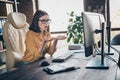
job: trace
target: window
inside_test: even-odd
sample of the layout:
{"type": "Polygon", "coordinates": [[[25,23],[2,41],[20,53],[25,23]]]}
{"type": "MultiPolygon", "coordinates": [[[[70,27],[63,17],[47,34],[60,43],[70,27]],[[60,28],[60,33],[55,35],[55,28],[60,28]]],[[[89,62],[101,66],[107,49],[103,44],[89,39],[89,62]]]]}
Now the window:
{"type": "Polygon", "coordinates": [[[117,1],[111,0],[110,1],[110,16],[111,20],[110,18],[111,22],[111,26],[114,27],[120,27],[120,9],[119,4],[120,6],[120,0],[115,0],[117,1]]]}
{"type": "Polygon", "coordinates": [[[81,13],[83,10],[83,0],[39,0],[39,9],[47,11],[50,16],[51,21],[50,26],[50,31],[53,32],[62,31],[66,31],[67,29],[68,21],[69,17],[70,16],[66,14],[69,13],[72,11],[73,11],[76,13],[74,14],[81,15],[81,13]]]}

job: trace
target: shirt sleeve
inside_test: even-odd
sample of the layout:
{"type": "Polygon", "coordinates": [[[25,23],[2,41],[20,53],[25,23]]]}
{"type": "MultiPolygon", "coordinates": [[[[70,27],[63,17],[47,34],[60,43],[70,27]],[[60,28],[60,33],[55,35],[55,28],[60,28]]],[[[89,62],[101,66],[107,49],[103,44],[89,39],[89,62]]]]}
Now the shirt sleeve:
{"type": "Polygon", "coordinates": [[[26,42],[25,40],[26,47],[25,56],[24,54],[23,61],[27,61],[32,62],[40,58],[41,56],[40,51],[38,51],[38,48],[36,44],[34,38],[35,40],[34,36],[35,37],[32,32],[29,31],[26,36],[26,42]]]}
{"type": "Polygon", "coordinates": [[[50,42],[48,52],[51,56],[55,53],[56,49],[56,46],[54,49],[53,44],[54,43],[50,42]]]}
{"type": "MultiPolygon", "coordinates": [[[[48,54],[50,54],[52,56],[56,50],[56,46],[54,49],[53,45],[53,41],[52,41],[48,43],[47,46],[48,48],[49,46],[48,50],[48,54]]],[[[49,32],[47,36],[50,37],[51,37],[50,33],[49,32]]]]}

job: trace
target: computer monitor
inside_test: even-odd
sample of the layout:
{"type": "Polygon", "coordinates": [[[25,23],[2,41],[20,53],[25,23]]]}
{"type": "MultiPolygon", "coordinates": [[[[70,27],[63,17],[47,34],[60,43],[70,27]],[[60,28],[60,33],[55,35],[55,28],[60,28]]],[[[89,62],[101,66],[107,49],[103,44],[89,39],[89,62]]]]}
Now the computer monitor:
{"type": "Polygon", "coordinates": [[[90,12],[82,12],[83,25],[84,37],[85,54],[86,57],[88,57],[92,55],[94,55],[95,58],[96,53],[99,52],[101,56],[101,58],[99,59],[94,59],[90,61],[86,67],[86,68],[101,69],[107,69],[109,68],[107,64],[105,63],[104,62],[104,54],[105,56],[104,51],[105,46],[104,48],[105,42],[105,28],[104,24],[105,26],[104,21],[105,23],[104,16],[102,14],[90,12]],[[98,50],[97,48],[98,47],[102,50],[98,50]]]}
{"type": "MultiPolygon", "coordinates": [[[[84,34],[84,41],[85,45],[84,43],[85,47],[85,56],[88,57],[92,55],[96,45],[97,47],[98,45],[101,40],[101,34],[99,33],[95,33],[95,30],[101,30],[101,27],[100,14],[96,13],[86,12],[82,12],[83,24],[84,28],[83,26],[84,34]]],[[[99,46],[100,48],[100,45],[99,46]]]]}

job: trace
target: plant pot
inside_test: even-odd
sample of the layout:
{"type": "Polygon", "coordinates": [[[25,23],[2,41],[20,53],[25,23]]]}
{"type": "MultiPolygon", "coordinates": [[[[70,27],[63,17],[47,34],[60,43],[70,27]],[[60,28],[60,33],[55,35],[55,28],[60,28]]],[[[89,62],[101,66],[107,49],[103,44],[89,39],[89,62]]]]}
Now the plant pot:
{"type": "Polygon", "coordinates": [[[68,44],[68,49],[71,50],[80,50],[82,48],[83,44],[82,45],[80,44],[70,44],[69,46],[68,44]]]}

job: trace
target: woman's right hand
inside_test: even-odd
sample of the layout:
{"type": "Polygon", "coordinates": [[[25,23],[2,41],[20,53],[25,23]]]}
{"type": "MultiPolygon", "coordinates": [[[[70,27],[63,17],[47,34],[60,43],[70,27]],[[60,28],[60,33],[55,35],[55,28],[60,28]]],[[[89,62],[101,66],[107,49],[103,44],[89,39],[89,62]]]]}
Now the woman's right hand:
{"type": "Polygon", "coordinates": [[[44,41],[47,42],[54,40],[62,40],[68,38],[66,36],[62,36],[60,35],[56,37],[44,37],[44,41]]]}
{"type": "Polygon", "coordinates": [[[65,35],[58,35],[57,37],[53,37],[54,40],[63,40],[67,38],[65,35]]]}
{"type": "Polygon", "coordinates": [[[44,41],[47,42],[54,40],[53,39],[52,37],[47,38],[49,37],[44,37],[44,41]]]}

